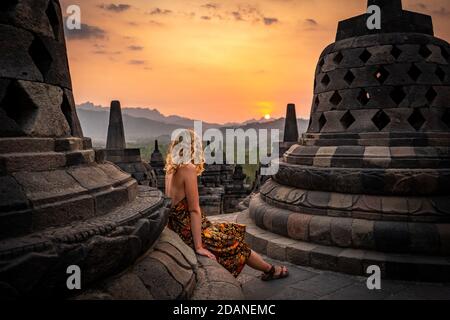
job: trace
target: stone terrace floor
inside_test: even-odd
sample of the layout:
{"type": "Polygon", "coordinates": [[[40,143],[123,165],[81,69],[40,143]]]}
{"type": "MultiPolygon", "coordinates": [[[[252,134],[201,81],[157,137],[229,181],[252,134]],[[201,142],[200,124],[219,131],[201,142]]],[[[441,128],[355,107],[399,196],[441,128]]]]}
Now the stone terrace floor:
{"type": "MultiPolygon", "coordinates": [[[[260,272],[254,270],[248,267],[246,267],[238,279],[242,285],[246,299],[252,300],[357,300],[384,299],[417,300],[450,300],[450,284],[442,284],[410,282],[386,280],[382,280],[382,289],[372,291],[367,289],[366,282],[366,278],[362,277],[348,275],[293,265],[289,263],[277,261],[267,258],[270,263],[280,265],[286,265],[290,271],[290,276],[285,279],[269,282],[264,282],[259,279],[260,272]]],[[[232,214],[212,217],[208,218],[213,221],[235,221],[237,214],[232,214]]]]}

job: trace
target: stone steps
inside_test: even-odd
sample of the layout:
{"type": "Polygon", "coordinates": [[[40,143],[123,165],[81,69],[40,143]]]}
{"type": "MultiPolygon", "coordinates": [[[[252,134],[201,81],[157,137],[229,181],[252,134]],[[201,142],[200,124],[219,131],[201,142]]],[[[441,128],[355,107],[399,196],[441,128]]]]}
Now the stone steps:
{"type": "Polygon", "coordinates": [[[417,281],[444,282],[450,281],[450,257],[443,257],[425,256],[402,254],[390,254],[373,251],[334,247],[321,245],[295,240],[272,233],[260,228],[250,219],[248,209],[237,216],[236,222],[247,225],[246,240],[253,250],[276,260],[285,261],[298,265],[362,276],[367,276],[366,271],[369,265],[377,265],[381,268],[382,278],[391,279],[417,281]]]}
{"type": "Polygon", "coordinates": [[[11,173],[23,171],[47,171],[59,169],[71,166],[93,164],[95,160],[95,150],[78,150],[80,151],[60,152],[50,152],[28,153],[18,153],[0,154],[1,167],[0,169],[6,172],[11,172],[11,173]]]}
{"type": "MultiPolygon", "coordinates": [[[[166,211],[167,201],[160,191],[147,187],[141,186],[136,190],[137,194],[136,199],[112,209],[106,214],[100,216],[81,219],[71,222],[64,226],[60,227],[52,227],[21,237],[10,239],[3,239],[0,243],[0,259],[9,260],[30,252],[39,252],[54,248],[61,244],[77,244],[90,239],[96,236],[105,236],[120,227],[128,226],[132,226],[137,223],[140,219],[148,219],[150,224],[155,230],[164,228],[166,221],[166,211]]],[[[2,217],[0,214],[0,221],[3,222],[2,217]]],[[[78,215],[84,214],[79,212],[78,215]]]]}

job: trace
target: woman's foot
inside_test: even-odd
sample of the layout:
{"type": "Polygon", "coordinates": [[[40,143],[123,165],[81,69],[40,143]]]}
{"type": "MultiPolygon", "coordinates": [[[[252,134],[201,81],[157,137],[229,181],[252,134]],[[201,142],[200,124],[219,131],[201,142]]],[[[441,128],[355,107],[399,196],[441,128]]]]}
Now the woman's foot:
{"type": "Polygon", "coordinates": [[[274,280],[283,279],[289,276],[289,272],[287,268],[284,266],[271,266],[271,268],[268,272],[264,272],[261,277],[262,280],[265,281],[270,281],[274,280]]]}

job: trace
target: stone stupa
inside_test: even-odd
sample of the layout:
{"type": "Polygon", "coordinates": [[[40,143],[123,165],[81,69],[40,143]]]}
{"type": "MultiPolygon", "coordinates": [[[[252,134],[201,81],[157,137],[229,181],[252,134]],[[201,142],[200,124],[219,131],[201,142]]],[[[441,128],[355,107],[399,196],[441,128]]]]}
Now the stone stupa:
{"type": "Polygon", "coordinates": [[[298,142],[299,138],[298,123],[297,124],[296,108],[295,104],[288,104],[286,111],[285,125],[284,128],[283,140],[280,145],[280,156],[282,156],[290,147],[298,142]]]}
{"type": "Polygon", "coordinates": [[[122,270],[130,265],[156,241],[166,225],[168,200],[157,190],[148,188],[139,188],[136,180],[109,162],[104,161],[101,154],[96,155],[89,138],[84,138],[76,112],[68,64],[60,3],[54,0],[40,1],[2,1],[0,16],[0,251],[0,298],[6,298],[38,296],[42,298],[58,296],[63,297],[69,294],[66,284],[68,266],[77,265],[82,269],[82,285],[84,289],[92,283],[122,270]]]}
{"type": "Polygon", "coordinates": [[[124,126],[120,101],[112,101],[110,109],[110,117],[108,129],[106,149],[103,150],[106,160],[112,162],[118,166],[124,171],[130,174],[133,178],[137,180],[139,184],[154,187],[158,187],[155,173],[149,164],[142,161],[140,148],[127,148],[126,143],[124,126]]]}
{"type": "Polygon", "coordinates": [[[158,140],[155,140],[154,149],[153,153],[151,154],[150,165],[154,171],[156,176],[156,185],[158,189],[164,192],[165,190],[165,161],[163,156],[159,148],[159,144],[158,140]]]}
{"type": "Polygon", "coordinates": [[[433,36],[432,17],[403,10],[400,0],[369,0],[367,4],[380,6],[382,15],[382,30],[370,30],[366,27],[367,13],[339,23],[336,42],[328,46],[321,55],[316,69],[314,95],[308,132],[282,158],[279,172],[261,188],[261,192],[251,200],[249,217],[241,215],[241,222],[257,225],[248,227],[249,240],[257,250],[272,257],[303,265],[365,276],[368,265],[379,265],[383,277],[415,280],[450,281],[450,90],[449,43],[433,36]]]}

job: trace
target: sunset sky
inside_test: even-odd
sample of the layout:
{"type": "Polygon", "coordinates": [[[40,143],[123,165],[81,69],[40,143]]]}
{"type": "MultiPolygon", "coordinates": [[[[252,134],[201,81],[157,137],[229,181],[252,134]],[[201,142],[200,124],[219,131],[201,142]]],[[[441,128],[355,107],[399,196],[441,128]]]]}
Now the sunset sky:
{"type": "MultiPolygon", "coordinates": [[[[122,0],[118,2],[95,0],[61,0],[63,11],[71,4],[77,4],[81,7],[83,28],[78,34],[68,35],[68,52],[76,103],[89,101],[106,106],[113,99],[120,99],[123,107],[136,107],[155,108],[167,116],[173,114],[213,122],[242,121],[270,114],[274,117],[283,117],[287,103],[296,103],[298,117],[308,117],[312,98],[314,72],[318,57],[325,46],[334,41],[338,21],[364,12],[367,0],[230,0],[122,0]]],[[[403,0],[405,9],[433,15],[436,36],[450,41],[450,0],[403,0]]]]}

